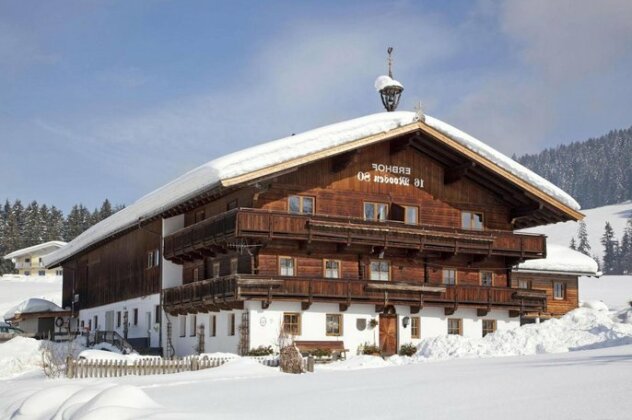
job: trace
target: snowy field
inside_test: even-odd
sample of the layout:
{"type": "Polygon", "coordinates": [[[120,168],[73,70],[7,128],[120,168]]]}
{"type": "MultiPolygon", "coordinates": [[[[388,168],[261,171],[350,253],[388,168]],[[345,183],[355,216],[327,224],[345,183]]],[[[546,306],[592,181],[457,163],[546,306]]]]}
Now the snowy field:
{"type": "MultiPolygon", "coordinates": [[[[395,356],[386,360],[368,356],[351,357],[346,361],[318,367],[314,374],[289,375],[240,357],[219,368],[168,375],[103,379],[46,379],[39,367],[38,341],[30,339],[13,340],[0,345],[0,388],[0,418],[27,419],[195,419],[199,418],[238,419],[246,418],[269,419],[299,418],[306,419],[385,419],[423,418],[548,419],[632,419],[632,310],[625,309],[626,296],[632,296],[632,276],[607,276],[600,279],[581,278],[581,299],[591,302],[561,319],[489,335],[482,340],[453,336],[424,340],[416,356],[409,358],[395,356]],[[594,299],[605,301],[614,311],[594,299]]],[[[99,357],[100,352],[91,351],[89,357],[99,357]]]]}

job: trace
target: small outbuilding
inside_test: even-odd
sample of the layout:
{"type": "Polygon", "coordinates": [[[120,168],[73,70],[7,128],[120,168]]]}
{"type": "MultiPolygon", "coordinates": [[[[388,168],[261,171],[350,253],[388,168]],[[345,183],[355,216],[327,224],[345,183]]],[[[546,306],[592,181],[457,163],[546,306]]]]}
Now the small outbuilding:
{"type": "Polygon", "coordinates": [[[52,338],[61,334],[67,335],[66,327],[71,314],[70,310],[64,310],[53,302],[44,299],[34,298],[30,298],[13,307],[4,314],[4,318],[7,323],[22,330],[26,333],[39,339],[52,338]]]}

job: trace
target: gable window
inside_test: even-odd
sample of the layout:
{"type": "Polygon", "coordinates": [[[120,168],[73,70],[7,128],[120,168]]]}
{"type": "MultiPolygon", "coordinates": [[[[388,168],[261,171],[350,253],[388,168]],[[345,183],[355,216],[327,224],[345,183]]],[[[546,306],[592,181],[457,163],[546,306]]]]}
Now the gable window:
{"type": "Polygon", "coordinates": [[[228,335],[230,336],[234,336],[235,334],[235,315],[234,313],[230,313],[228,317],[228,335]]]}
{"type": "Polygon", "coordinates": [[[554,285],[553,291],[553,295],[554,299],[559,300],[564,300],[565,298],[565,284],[562,282],[554,282],[553,287],[554,285]]]}
{"type": "Polygon", "coordinates": [[[325,259],[324,262],[324,277],[327,278],[339,278],[341,277],[340,272],[340,262],[339,260],[335,260],[325,259]]]}
{"type": "Polygon", "coordinates": [[[196,329],[197,325],[196,319],[196,315],[191,315],[191,320],[189,328],[190,328],[189,335],[193,337],[194,336],[196,336],[196,329]]]}
{"type": "Polygon", "coordinates": [[[530,289],[530,282],[527,280],[523,279],[519,279],[518,282],[518,287],[522,289],[530,289]]]}
{"type": "Polygon", "coordinates": [[[456,269],[447,268],[442,270],[442,274],[443,284],[446,285],[456,285],[457,278],[456,277],[456,269]]]}
{"type": "Polygon", "coordinates": [[[458,319],[450,318],[452,319],[448,319],[448,334],[451,335],[462,335],[462,319],[458,319]]]}
{"type": "Polygon", "coordinates": [[[493,272],[489,271],[481,271],[480,274],[481,285],[484,286],[491,287],[493,284],[493,272]]]}
{"type": "Polygon", "coordinates": [[[342,336],[342,314],[326,314],[326,336],[342,336]]]}
{"type": "Polygon", "coordinates": [[[216,335],[216,315],[210,315],[209,322],[209,336],[211,337],[215,337],[216,335]]]}
{"type": "Polygon", "coordinates": [[[411,338],[416,339],[420,339],[420,317],[412,317],[410,318],[411,322],[411,338]]]}
{"type": "Polygon", "coordinates": [[[314,214],[314,198],[305,196],[292,195],[288,197],[288,209],[290,213],[299,214],[314,214]]]}
{"type": "Polygon", "coordinates": [[[283,330],[285,334],[292,336],[297,336],[301,335],[301,313],[283,313],[283,330]]]}
{"type": "Polygon", "coordinates": [[[279,274],[282,276],[294,276],[295,274],[295,262],[294,258],[290,257],[279,257],[279,274]]]}
{"type": "Polygon", "coordinates": [[[496,320],[483,320],[482,323],[482,335],[484,338],[487,334],[494,333],[496,330],[496,320]]]}
{"type": "Polygon", "coordinates": [[[462,225],[462,229],[477,230],[483,230],[483,214],[479,212],[464,211],[461,213],[462,225]]]}
{"type": "Polygon", "coordinates": [[[416,225],[418,224],[418,207],[412,206],[404,206],[404,222],[405,224],[416,225]]]}
{"type": "Polygon", "coordinates": [[[364,220],[373,221],[383,221],[387,220],[388,212],[388,204],[384,203],[364,202],[364,220]]]}
{"type": "Polygon", "coordinates": [[[390,279],[390,262],[381,260],[377,260],[375,261],[371,261],[370,266],[370,280],[387,281],[390,279]]]}
{"type": "Polygon", "coordinates": [[[179,321],[180,325],[179,324],[180,337],[185,337],[186,335],[186,324],[187,316],[185,315],[180,315],[179,321]]]}

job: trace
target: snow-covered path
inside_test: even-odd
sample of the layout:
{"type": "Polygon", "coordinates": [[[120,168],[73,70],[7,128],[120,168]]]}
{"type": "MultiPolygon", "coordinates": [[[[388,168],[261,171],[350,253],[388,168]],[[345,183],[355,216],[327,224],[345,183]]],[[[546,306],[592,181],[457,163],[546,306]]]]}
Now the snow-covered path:
{"type": "MultiPolygon", "coordinates": [[[[275,419],[295,418],[308,419],[399,419],[422,418],[445,419],[476,418],[495,419],[597,419],[630,419],[632,411],[632,345],[611,348],[558,354],[482,359],[466,359],[412,365],[350,371],[320,371],[306,375],[281,374],[271,368],[244,366],[244,361],[205,371],[157,377],[129,377],[116,380],[116,386],[135,391],[129,395],[138,397],[140,389],[164,408],[157,410],[151,407],[134,412],[138,416],[150,415],[154,418],[275,419]]],[[[22,377],[3,382],[0,394],[0,418],[8,417],[16,408],[16,402],[39,388],[62,389],[65,384],[79,385],[83,390],[99,389],[115,382],[102,380],[66,380],[44,381],[39,377],[22,377]]]]}

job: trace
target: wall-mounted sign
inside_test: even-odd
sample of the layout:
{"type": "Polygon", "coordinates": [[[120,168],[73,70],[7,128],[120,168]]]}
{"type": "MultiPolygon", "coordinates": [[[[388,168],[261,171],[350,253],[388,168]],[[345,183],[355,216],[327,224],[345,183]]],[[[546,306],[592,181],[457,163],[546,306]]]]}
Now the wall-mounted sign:
{"type": "Polygon", "coordinates": [[[401,166],[376,163],[372,163],[372,170],[378,173],[374,174],[367,171],[359,171],[357,174],[357,179],[362,182],[370,182],[382,184],[387,184],[407,186],[413,186],[417,188],[424,188],[424,179],[410,176],[412,172],[410,167],[401,166]]]}

